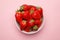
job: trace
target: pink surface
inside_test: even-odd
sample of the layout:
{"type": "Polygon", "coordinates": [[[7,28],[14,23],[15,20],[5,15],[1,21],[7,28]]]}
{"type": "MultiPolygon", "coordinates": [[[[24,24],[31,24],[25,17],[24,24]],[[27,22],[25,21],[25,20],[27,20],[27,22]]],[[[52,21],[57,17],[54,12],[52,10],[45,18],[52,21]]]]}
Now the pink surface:
{"type": "Polygon", "coordinates": [[[0,0],[0,40],[60,40],[60,0],[0,0]],[[45,21],[44,28],[42,30],[35,34],[31,35],[27,35],[20,32],[19,31],[16,27],[15,22],[14,16],[15,12],[16,9],[21,5],[23,4],[30,4],[38,6],[41,6],[42,7],[44,11],[44,15],[45,21]]]}

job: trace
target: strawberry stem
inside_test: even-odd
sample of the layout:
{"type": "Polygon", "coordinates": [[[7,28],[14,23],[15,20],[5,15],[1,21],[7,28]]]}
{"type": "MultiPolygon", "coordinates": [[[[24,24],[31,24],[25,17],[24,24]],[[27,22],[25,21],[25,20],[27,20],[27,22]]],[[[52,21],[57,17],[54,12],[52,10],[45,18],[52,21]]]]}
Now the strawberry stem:
{"type": "Polygon", "coordinates": [[[19,12],[21,11],[17,9],[16,13],[17,12],[19,12]]]}
{"type": "Polygon", "coordinates": [[[33,18],[31,21],[30,19],[30,22],[34,22],[33,18]]]}
{"type": "Polygon", "coordinates": [[[37,30],[38,28],[38,26],[36,24],[34,27],[33,25],[33,30],[37,30]]]}
{"type": "Polygon", "coordinates": [[[22,6],[21,5],[20,10],[23,10],[24,8],[24,6],[22,6]]]}
{"type": "Polygon", "coordinates": [[[30,10],[30,14],[32,14],[34,11],[35,10],[30,10]]]}
{"type": "Polygon", "coordinates": [[[23,20],[23,23],[26,24],[26,20],[23,20]]]}

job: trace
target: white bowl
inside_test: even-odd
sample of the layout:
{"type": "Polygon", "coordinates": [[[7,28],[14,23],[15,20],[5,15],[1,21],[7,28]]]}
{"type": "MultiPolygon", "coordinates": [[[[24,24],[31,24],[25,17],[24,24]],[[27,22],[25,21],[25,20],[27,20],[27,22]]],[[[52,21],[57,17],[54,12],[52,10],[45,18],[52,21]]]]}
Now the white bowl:
{"type": "Polygon", "coordinates": [[[15,21],[16,27],[19,28],[17,29],[23,33],[28,34],[32,34],[36,33],[41,30],[44,26],[45,21],[43,16],[43,20],[41,25],[37,31],[28,32],[24,31],[21,31],[17,22],[16,23],[16,18],[15,21]]]}

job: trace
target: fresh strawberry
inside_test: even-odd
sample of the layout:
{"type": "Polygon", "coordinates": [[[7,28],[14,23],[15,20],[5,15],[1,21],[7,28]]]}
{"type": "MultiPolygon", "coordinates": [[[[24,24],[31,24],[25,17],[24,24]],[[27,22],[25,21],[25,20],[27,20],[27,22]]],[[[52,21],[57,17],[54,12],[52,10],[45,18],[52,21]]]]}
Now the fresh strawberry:
{"type": "Polygon", "coordinates": [[[27,25],[27,21],[26,20],[22,20],[20,23],[20,29],[23,30],[24,30],[24,29],[27,25]]]}
{"type": "Polygon", "coordinates": [[[31,5],[30,7],[30,11],[31,10],[35,11],[36,9],[36,7],[31,5]]]}
{"type": "Polygon", "coordinates": [[[30,6],[29,6],[25,4],[21,6],[20,9],[21,10],[26,10],[30,9],[30,6]]]}
{"type": "Polygon", "coordinates": [[[31,5],[30,6],[30,14],[33,14],[36,9],[36,7],[31,5]]]}
{"type": "Polygon", "coordinates": [[[33,12],[35,13],[32,14],[33,19],[40,19],[41,17],[41,16],[37,10],[33,12]]]}
{"type": "Polygon", "coordinates": [[[42,22],[42,20],[35,20],[35,26],[36,24],[39,28],[42,22]]]}
{"type": "Polygon", "coordinates": [[[40,24],[40,20],[35,20],[35,24],[40,24]]]}
{"type": "Polygon", "coordinates": [[[27,26],[24,30],[24,31],[29,32],[30,32],[30,28],[27,26]]]}
{"type": "Polygon", "coordinates": [[[32,28],[30,27],[34,26],[34,20],[32,19],[28,21],[28,28],[32,28]]]}
{"type": "Polygon", "coordinates": [[[41,7],[37,8],[37,9],[42,17],[43,15],[43,11],[41,7]]]}
{"type": "Polygon", "coordinates": [[[22,20],[22,13],[20,12],[16,12],[15,17],[18,23],[22,20]]]}
{"type": "Polygon", "coordinates": [[[30,17],[29,11],[23,11],[23,19],[28,20],[30,17]]]}

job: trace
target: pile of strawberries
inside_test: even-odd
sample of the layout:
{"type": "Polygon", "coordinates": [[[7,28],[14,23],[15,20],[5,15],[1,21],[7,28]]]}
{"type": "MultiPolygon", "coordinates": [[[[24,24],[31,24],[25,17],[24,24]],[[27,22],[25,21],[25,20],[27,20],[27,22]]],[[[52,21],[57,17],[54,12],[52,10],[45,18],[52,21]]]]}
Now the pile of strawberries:
{"type": "Polygon", "coordinates": [[[17,22],[19,25],[21,30],[24,31],[29,32],[33,31],[37,31],[40,26],[41,25],[43,20],[42,21],[43,17],[43,11],[41,7],[37,7],[32,5],[22,4],[24,5],[20,6],[20,9],[16,11],[15,17],[17,22]]]}

